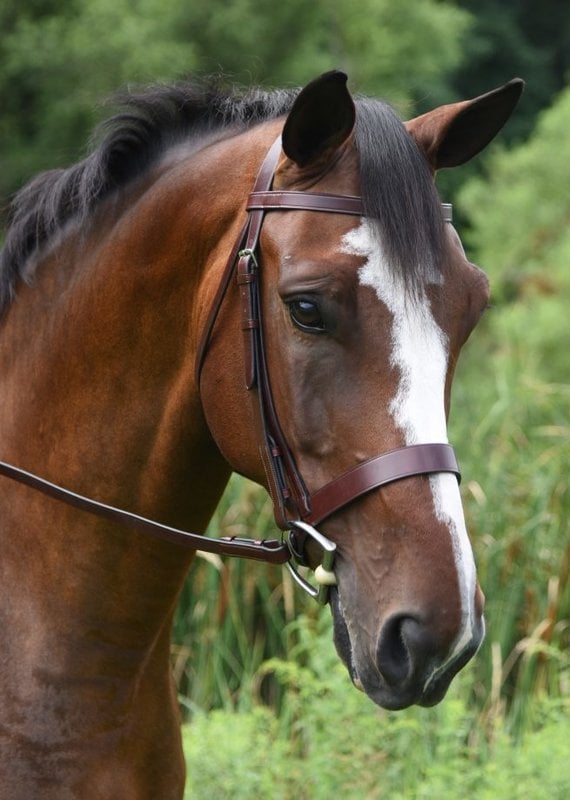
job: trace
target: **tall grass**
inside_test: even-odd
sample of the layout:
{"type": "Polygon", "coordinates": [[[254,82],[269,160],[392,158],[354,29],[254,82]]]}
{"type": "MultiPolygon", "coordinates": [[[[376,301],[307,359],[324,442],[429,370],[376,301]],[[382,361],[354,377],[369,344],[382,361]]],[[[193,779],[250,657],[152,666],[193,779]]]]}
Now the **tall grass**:
{"type": "MultiPolygon", "coordinates": [[[[178,679],[182,707],[189,713],[212,708],[248,708],[252,701],[251,691],[253,686],[258,698],[278,706],[282,689],[272,680],[254,680],[265,660],[275,656],[286,657],[292,645],[292,635],[287,625],[301,613],[318,613],[313,601],[308,602],[304,595],[297,591],[286,568],[234,559],[225,560],[201,554],[195,561],[183,591],[175,621],[173,655],[175,673],[178,679]]],[[[271,505],[264,491],[252,483],[233,475],[207,532],[217,536],[251,536],[255,538],[275,538],[280,535],[274,526],[271,505]]]]}
{"type": "Polygon", "coordinates": [[[473,538],[480,579],[486,594],[487,637],[478,659],[477,677],[473,688],[478,704],[485,708],[490,720],[506,711],[510,730],[524,730],[533,700],[544,693],[560,698],[568,693],[570,677],[568,646],[570,639],[570,490],[567,479],[570,465],[570,441],[567,412],[570,402],[570,385],[547,383],[533,370],[523,341],[512,349],[506,339],[497,339],[495,319],[487,322],[461,371],[455,395],[455,410],[452,428],[466,479],[464,494],[469,527],[473,538]]]}
{"type": "Polygon", "coordinates": [[[469,183],[460,194],[460,205],[473,224],[468,238],[473,253],[490,274],[495,304],[473,344],[457,384],[454,425],[464,465],[477,484],[467,485],[476,500],[468,503],[482,580],[488,595],[489,632],[480,665],[484,701],[491,714],[505,704],[513,731],[523,730],[532,716],[533,699],[546,693],[552,697],[567,696],[570,685],[569,649],[570,637],[570,468],[570,327],[568,313],[570,301],[570,197],[568,190],[570,178],[570,89],[540,118],[532,139],[511,153],[497,150],[488,162],[486,177],[469,183]]]}

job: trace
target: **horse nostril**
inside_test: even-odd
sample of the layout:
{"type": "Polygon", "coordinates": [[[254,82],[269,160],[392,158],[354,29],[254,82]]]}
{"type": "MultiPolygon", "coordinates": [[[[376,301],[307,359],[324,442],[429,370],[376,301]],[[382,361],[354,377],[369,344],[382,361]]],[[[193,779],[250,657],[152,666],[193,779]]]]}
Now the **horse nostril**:
{"type": "Polygon", "coordinates": [[[436,651],[435,643],[432,636],[422,623],[413,617],[402,614],[395,614],[384,623],[380,635],[377,652],[377,665],[379,670],[387,683],[394,687],[401,687],[412,679],[416,675],[424,670],[436,651]]]}

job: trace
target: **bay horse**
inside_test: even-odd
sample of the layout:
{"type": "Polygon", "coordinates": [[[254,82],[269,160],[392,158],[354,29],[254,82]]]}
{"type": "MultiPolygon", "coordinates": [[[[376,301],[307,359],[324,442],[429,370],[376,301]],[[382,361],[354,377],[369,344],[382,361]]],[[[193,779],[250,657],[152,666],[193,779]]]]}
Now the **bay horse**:
{"type": "Polygon", "coordinates": [[[336,647],[355,685],[386,709],[435,704],[443,697],[453,676],[475,653],[484,635],[483,604],[461,506],[456,462],[445,429],[457,355],[488,303],[488,280],[467,258],[433,185],[436,170],[462,164],[487,145],[508,119],[522,91],[519,79],[474,99],[443,106],[403,124],[383,101],[351,97],[344,74],[334,70],[297,91],[223,91],[201,82],[158,87],[125,96],[123,109],[108,122],[97,146],[81,163],[34,178],[14,199],[0,265],[0,538],[1,542],[0,797],[4,800],[168,800],[182,797],[185,777],[176,694],[170,670],[170,627],[179,594],[196,548],[266,560],[305,562],[315,570],[315,590],[291,567],[303,586],[331,603],[336,647]],[[201,536],[233,469],[268,488],[285,541],[211,540],[201,536]]]}

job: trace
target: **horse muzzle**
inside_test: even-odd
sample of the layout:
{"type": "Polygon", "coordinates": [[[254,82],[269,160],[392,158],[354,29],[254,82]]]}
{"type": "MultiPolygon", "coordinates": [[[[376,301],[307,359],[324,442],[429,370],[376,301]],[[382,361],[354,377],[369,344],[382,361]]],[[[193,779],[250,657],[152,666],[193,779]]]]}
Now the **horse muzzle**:
{"type": "Polygon", "coordinates": [[[446,647],[432,628],[423,622],[417,614],[403,612],[393,613],[382,623],[376,643],[368,641],[348,623],[342,605],[338,588],[330,589],[330,603],[333,616],[335,646],[348,671],[355,686],[366,693],[375,703],[384,708],[393,710],[405,708],[412,705],[429,706],[435,705],[443,699],[453,678],[476,653],[483,639],[485,627],[482,615],[468,636],[463,637],[460,643],[446,647]]]}

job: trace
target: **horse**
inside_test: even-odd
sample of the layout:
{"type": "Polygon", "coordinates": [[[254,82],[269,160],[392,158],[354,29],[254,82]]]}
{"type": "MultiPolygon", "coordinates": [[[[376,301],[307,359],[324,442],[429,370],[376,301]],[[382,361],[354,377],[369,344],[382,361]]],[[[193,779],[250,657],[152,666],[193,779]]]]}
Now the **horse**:
{"type": "Polygon", "coordinates": [[[179,594],[196,549],[290,564],[301,585],[331,606],[336,647],[354,685],[384,708],[439,703],[453,677],[476,652],[484,635],[483,604],[458,489],[458,466],[446,433],[452,380],[460,350],[489,303],[486,275],[469,261],[433,183],[437,170],[463,164],[482,150],[506,123],[522,92],[518,78],[474,99],[444,105],[403,123],[384,101],[351,95],[345,73],[333,70],[298,90],[226,89],[203,79],[125,93],[82,162],[35,177],[13,198],[0,265],[0,539],[1,543],[0,796],[7,799],[164,800],[183,797],[185,775],[176,692],[170,670],[170,629],[179,594]],[[202,536],[232,470],[268,489],[282,539],[220,540],[202,536]],[[299,562],[314,570],[314,578],[300,577],[299,562]]]}

